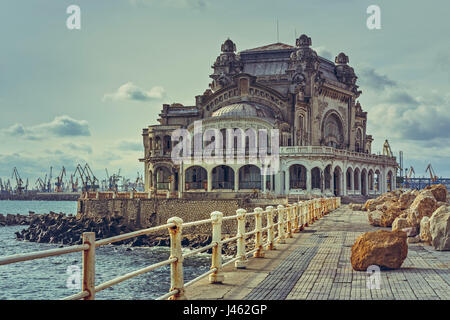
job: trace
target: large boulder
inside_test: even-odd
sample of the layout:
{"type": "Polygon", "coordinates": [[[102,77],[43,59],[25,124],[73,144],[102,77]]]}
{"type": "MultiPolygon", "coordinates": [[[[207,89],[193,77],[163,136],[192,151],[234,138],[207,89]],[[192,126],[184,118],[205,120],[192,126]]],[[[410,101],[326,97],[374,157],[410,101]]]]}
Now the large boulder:
{"type": "Polygon", "coordinates": [[[437,201],[439,201],[446,202],[447,196],[447,190],[445,185],[441,184],[436,184],[438,185],[431,185],[424,188],[424,190],[430,190],[437,201]]]}
{"type": "Polygon", "coordinates": [[[392,225],[392,231],[402,230],[402,229],[410,227],[410,226],[406,218],[397,217],[393,222],[392,225]]]}
{"type": "Polygon", "coordinates": [[[433,213],[429,221],[430,228],[430,232],[432,240],[431,243],[435,250],[444,251],[450,250],[450,206],[441,206],[433,213]]]}
{"type": "Polygon", "coordinates": [[[391,227],[392,224],[395,219],[401,215],[403,211],[398,203],[393,203],[392,205],[385,210],[381,216],[380,226],[385,227],[391,227]]]}
{"type": "Polygon", "coordinates": [[[362,206],[364,205],[360,204],[353,204],[355,203],[349,205],[350,209],[352,209],[352,211],[362,211],[362,206]]]}
{"type": "Polygon", "coordinates": [[[399,193],[391,192],[389,192],[381,195],[375,199],[371,199],[367,200],[363,207],[364,212],[365,211],[373,211],[377,210],[377,206],[384,204],[382,203],[390,202],[394,202],[398,201],[399,197],[399,193]]]}
{"type": "Polygon", "coordinates": [[[420,223],[420,240],[426,243],[431,243],[432,237],[431,238],[430,225],[430,219],[428,216],[424,216],[426,217],[423,217],[420,223]]]}
{"type": "Polygon", "coordinates": [[[365,211],[372,211],[376,210],[376,206],[379,205],[376,203],[376,199],[368,199],[364,205],[363,205],[362,209],[365,211]]]}
{"type": "Polygon", "coordinates": [[[421,192],[415,199],[409,208],[408,215],[407,219],[411,226],[416,225],[418,226],[423,217],[426,216],[430,217],[437,208],[437,202],[430,190],[426,190],[421,192]]]}
{"type": "Polygon", "coordinates": [[[409,191],[404,193],[400,196],[399,201],[400,206],[402,209],[406,209],[410,207],[410,206],[413,202],[415,200],[416,196],[412,191],[409,191]]]}
{"type": "Polygon", "coordinates": [[[397,205],[397,201],[389,200],[387,201],[382,203],[376,206],[376,210],[379,210],[384,212],[388,210],[390,208],[397,205]]]}
{"type": "Polygon", "coordinates": [[[396,269],[400,267],[407,256],[408,251],[407,236],[405,232],[401,231],[390,231],[381,230],[373,232],[368,232],[358,237],[351,249],[351,261],[353,269],[359,271],[366,271],[370,265],[378,265],[376,266],[392,269],[396,269]]]}
{"type": "Polygon", "coordinates": [[[381,226],[381,218],[383,214],[383,212],[378,210],[374,210],[376,211],[372,211],[368,212],[367,216],[368,218],[369,224],[375,226],[381,226]]]}

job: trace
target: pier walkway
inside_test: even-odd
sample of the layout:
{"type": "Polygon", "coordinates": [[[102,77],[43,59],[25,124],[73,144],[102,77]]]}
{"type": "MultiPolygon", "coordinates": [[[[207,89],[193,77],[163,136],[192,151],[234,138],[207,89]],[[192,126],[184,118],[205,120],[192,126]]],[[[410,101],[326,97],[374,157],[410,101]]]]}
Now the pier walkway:
{"type": "Polygon", "coordinates": [[[439,252],[424,244],[409,244],[408,256],[399,270],[381,270],[380,289],[368,289],[367,285],[368,273],[353,270],[350,261],[351,247],[358,236],[365,232],[381,229],[368,225],[366,212],[351,211],[348,206],[344,205],[298,233],[293,234],[293,238],[287,239],[285,244],[277,244],[277,250],[265,251],[265,257],[260,259],[250,259],[246,269],[237,270],[231,265],[224,268],[225,280],[223,284],[209,284],[207,279],[200,281],[186,289],[186,299],[193,299],[233,300],[237,299],[252,300],[360,300],[364,299],[383,300],[450,300],[450,252],[439,252]]]}

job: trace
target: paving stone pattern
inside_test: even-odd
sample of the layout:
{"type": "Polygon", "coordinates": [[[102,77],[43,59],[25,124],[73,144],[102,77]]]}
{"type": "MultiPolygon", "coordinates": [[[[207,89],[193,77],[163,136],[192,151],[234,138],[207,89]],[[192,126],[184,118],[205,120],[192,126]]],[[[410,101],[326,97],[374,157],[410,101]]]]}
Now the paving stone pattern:
{"type": "Polygon", "coordinates": [[[244,298],[251,300],[282,300],[286,299],[327,300],[450,300],[450,252],[439,252],[424,244],[410,244],[407,258],[400,269],[394,270],[381,270],[380,289],[369,289],[367,285],[369,273],[353,270],[350,261],[351,247],[358,236],[367,231],[373,231],[381,229],[368,225],[366,212],[350,211],[347,205],[337,210],[321,219],[301,232],[295,243],[300,245],[284,260],[258,285],[244,298]]]}

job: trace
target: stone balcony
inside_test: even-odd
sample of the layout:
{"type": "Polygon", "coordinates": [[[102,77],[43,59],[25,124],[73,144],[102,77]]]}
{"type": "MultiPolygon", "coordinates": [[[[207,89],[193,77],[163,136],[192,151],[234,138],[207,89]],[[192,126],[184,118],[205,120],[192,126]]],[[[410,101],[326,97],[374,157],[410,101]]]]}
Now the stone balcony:
{"type": "Polygon", "coordinates": [[[396,166],[396,158],[387,156],[356,152],[351,151],[342,149],[337,149],[332,147],[322,146],[285,146],[280,148],[280,157],[297,156],[326,157],[328,158],[331,157],[341,159],[356,160],[381,164],[385,164],[389,165],[396,166]]]}

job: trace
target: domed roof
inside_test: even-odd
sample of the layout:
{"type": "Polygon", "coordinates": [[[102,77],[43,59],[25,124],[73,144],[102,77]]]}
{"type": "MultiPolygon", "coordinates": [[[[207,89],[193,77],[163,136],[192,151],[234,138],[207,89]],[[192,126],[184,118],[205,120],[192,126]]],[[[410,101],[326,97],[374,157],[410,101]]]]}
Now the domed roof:
{"type": "Polygon", "coordinates": [[[271,109],[265,106],[254,103],[246,102],[242,102],[240,103],[232,104],[221,108],[212,113],[211,117],[224,117],[245,118],[250,117],[270,119],[275,119],[274,115],[271,109]]]}

